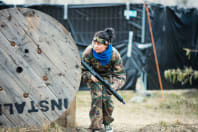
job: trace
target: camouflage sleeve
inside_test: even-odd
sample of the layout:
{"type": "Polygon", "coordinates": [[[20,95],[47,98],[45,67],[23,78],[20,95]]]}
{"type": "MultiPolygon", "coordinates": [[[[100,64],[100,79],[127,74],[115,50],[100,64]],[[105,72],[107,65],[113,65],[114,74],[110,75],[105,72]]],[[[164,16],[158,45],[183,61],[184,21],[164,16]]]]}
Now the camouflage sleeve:
{"type": "MultiPolygon", "coordinates": [[[[86,83],[91,81],[90,77],[91,79],[91,74],[87,69],[82,66],[82,73],[81,80],[85,83],[86,83]]],[[[89,45],[85,50],[82,55],[82,59],[88,64],[90,65],[90,58],[91,52],[91,48],[89,45]]]]}
{"type": "Polygon", "coordinates": [[[113,60],[113,67],[112,65],[113,70],[112,75],[112,88],[116,90],[117,90],[121,89],[124,85],[126,80],[126,75],[122,61],[122,59],[118,51],[116,50],[114,50],[113,58],[112,62],[113,60]]]}

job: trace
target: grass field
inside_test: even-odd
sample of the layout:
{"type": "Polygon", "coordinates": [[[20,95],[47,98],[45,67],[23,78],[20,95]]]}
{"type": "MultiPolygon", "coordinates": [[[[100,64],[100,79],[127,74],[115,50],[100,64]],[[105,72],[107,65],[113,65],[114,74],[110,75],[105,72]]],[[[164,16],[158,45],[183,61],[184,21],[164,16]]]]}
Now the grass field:
{"type": "MultiPolygon", "coordinates": [[[[197,90],[172,90],[168,91],[164,91],[165,99],[163,102],[161,99],[161,91],[151,91],[152,95],[151,97],[146,97],[142,103],[134,103],[129,100],[133,97],[137,95],[132,91],[119,91],[120,95],[123,96],[125,101],[126,101],[126,105],[124,105],[119,102],[114,98],[115,108],[113,115],[115,117],[115,121],[113,125],[116,131],[121,132],[121,131],[126,132],[137,131],[144,128],[148,125],[158,124],[159,127],[164,126],[179,124],[182,126],[182,124],[186,124],[191,125],[197,124],[198,127],[198,92],[197,90]]],[[[88,117],[88,113],[90,108],[90,98],[89,91],[82,91],[77,93],[77,120],[79,128],[87,128],[90,122],[88,117]]]]}
{"type": "MultiPolygon", "coordinates": [[[[130,100],[134,97],[138,95],[132,91],[119,91],[119,94],[123,97],[126,102],[125,106],[119,102],[113,97],[115,108],[113,115],[115,119],[113,125],[115,132],[198,132],[198,90],[194,89],[192,90],[174,90],[164,91],[165,99],[163,102],[161,99],[161,91],[151,91],[152,96],[148,97],[145,97],[144,101],[140,103],[134,103],[130,100]]],[[[0,132],[41,132],[39,131],[48,132],[91,132],[87,129],[90,123],[88,113],[89,115],[90,103],[91,103],[89,91],[79,91],[77,94],[76,128],[64,128],[59,126],[55,123],[52,124],[43,128],[29,128],[7,129],[0,129],[0,132]]]]}

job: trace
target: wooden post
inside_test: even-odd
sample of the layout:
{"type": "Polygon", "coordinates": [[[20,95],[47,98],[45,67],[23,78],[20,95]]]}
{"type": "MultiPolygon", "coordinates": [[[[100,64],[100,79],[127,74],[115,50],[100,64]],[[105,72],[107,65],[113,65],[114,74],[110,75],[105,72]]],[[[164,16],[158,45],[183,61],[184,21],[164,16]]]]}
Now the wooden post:
{"type": "Polygon", "coordinates": [[[63,127],[68,128],[75,128],[76,126],[76,97],[75,97],[72,103],[66,112],[57,120],[56,121],[57,124],[63,127]]]}

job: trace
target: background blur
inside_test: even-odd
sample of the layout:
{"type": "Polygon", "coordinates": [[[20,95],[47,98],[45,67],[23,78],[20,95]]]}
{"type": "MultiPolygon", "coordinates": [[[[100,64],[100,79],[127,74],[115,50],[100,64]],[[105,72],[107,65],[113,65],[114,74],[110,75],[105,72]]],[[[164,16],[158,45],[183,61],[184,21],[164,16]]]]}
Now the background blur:
{"type": "MultiPolygon", "coordinates": [[[[131,89],[135,90],[138,78],[141,78],[144,88],[150,90],[160,90],[159,86],[156,69],[152,45],[151,42],[146,12],[143,4],[143,0],[120,0],[108,1],[108,4],[105,0],[100,1],[80,0],[71,1],[65,0],[17,0],[13,1],[9,0],[4,0],[4,4],[0,5],[0,9],[3,9],[11,7],[27,7],[41,11],[53,17],[62,24],[71,34],[81,54],[87,46],[91,43],[94,33],[107,27],[113,27],[116,32],[116,38],[112,43],[115,48],[120,52],[127,75],[127,81],[125,85],[122,89],[127,90],[131,89]]],[[[171,83],[164,78],[164,71],[168,69],[185,68],[185,66],[190,66],[194,69],[197,69],[198,65],[197,56],[198,58],[198,53],[192,53],[190,61],[186,56],[185,48],[198,50],[198,9],[196,8],[198,1],[188,0],[173,0],[169,1],[159,0],[150,0],[148,2],[152,28],[155,42],[158,60],[164,89],[181,89],[198,87],[198,81],[195,79],[192,84],[188,83],[182,85],[179,83],[171,83]]],[[[81,85],[80,90],[88,90],[86,85],[81,85]]]]}
{"type": "MultiPolygon", "coordinates": [[[[70,0],[30,0],[32,1],[28,0],[2,0],[6,3],[11,4],[37,4],[42,3],[59,4],[66,4],[64,3],[73,4],[82,4],[99,3],[118,3],[122,2],[121,3],[125,2],[136,3],[142,3],[143,0],[107,0],[109,1],[105,0],[99,0],[101,1],[97,0],[72,0],[74,1],[70,0]]],[[[149,2],[160,3],[166,5],[177,5],[187,7],[198,7],[198,1],[194,0],[148,0],[149,2]]]]}

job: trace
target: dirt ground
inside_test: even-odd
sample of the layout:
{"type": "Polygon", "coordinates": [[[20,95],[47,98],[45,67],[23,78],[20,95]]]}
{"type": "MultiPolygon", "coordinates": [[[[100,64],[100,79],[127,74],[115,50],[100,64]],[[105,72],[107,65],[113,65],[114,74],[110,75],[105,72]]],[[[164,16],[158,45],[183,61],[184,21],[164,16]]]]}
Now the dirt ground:
{"type": "MultiPolygon", "coordinates": [[[[114,98],[114,102],[115,108],[113,115],[115,119],[113,126],[115,132],[198,132],[198,90],[192,89],[194,90],[176,90],[164,91],[165,99],[163,102],[161,99],[161,91],[151,91],[152,96],[148,97],[145,97],[143,102],[139,103],[135,103],[130,100],[134,97],[138,95],[132,91],[121,91],[119,92],[124,98],[127,104],[123,105],[114,98]]],[[[80,91],[77,95],[77,125],[79,132],[80,130],[84,131],[88,128],[90,123],[89,118],[90,100],[90,96],[89,91],[80,91]]]]}
{"type": "MultiPolygon", "coordinates": [[[[114,132],[198,132],[198,89],[193,89],[189,90],[169,90],[163,92],[165,96],[165,100],[161,99],[161,91],[149,91],[152,95],[144,98],[143,102],[136,103],[132,101],[133,98],[139,96],[141,95],[131,91],[119,91],[119,93],[125,100],[126,104],[122,104],[113,97],[114,101],[115,109],[113,115],[115,119],[113,123],[114,132]]],[[[46,127],[41,129],[28,128],[10,129],[0,129],[0,132],[92,132],[88,128],[90,123],[89,118],[89,112],[91,100],[90,99],[90,95],[89,91],[79,91],[77,94],[77,98],[76,102],[77,107],[76,116],[76,128],[65,128],[61,127],[55,123],[55,124],[46,127]]]]}

